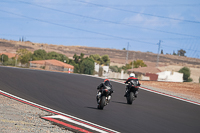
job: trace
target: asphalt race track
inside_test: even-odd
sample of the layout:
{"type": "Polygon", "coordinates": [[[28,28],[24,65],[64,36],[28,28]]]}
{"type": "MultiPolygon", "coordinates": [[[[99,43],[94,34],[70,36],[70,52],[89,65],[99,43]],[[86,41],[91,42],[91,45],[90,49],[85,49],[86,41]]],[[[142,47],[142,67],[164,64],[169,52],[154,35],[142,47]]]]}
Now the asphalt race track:
{"type": "Polygon", "coordinates": [[[110,103],[102,110],[97,110],[96,97],[96,87],[104,80],[93,77],[75,74],[60,73],[25,69],[20,69],[5,67],[0,67],[0,90],[7,92],[22,98],[47,107],[88,121],[123,133],[134,133],[132,132],[141,133],[200,133],[200,106],[175,99],[150,92],[143,90],[139,90],[138,98],[134,101],[132,105],[127,105],[124,97],[125,85],[111,81],[114,91],[113,96],[110,103]]]}

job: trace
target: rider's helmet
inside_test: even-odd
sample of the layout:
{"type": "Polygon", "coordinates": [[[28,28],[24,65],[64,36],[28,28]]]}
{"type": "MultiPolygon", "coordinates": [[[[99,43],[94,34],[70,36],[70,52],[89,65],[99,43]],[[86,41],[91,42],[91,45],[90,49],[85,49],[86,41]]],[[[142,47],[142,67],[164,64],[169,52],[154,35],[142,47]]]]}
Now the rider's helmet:
{"type": "Polygon", "coordinates": [[[134,73],[130,73],[129,77],[135,77],[135,74],[134,73]]]}
{"type": "Polygon", "coordinates": [[[110,82],[109,79],[105,79],[104,82],[106,86],[110,86],[110,82]]]}

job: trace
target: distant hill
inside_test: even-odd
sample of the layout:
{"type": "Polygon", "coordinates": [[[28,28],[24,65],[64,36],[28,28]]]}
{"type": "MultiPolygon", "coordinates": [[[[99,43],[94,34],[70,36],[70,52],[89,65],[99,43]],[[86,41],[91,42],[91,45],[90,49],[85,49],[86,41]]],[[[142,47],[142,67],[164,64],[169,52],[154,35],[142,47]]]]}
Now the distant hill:
{"type": "MultiPolygon", "coordinates": [[[[94,54],[104,55],[105,54],[109,55],[110,58],[112,63],[124,64],[126,63],[126,59],[127,51],[125,50],[121,50],[105,48],[88,47],[80,46],[70,46],[56,45],[48,44],[34,43],[29,41],[25,42],[16,41],[0,39],[0,52],[5,52],[16,53],[17,48],[18,49],[25,48],[31,51],[34,51],[39,49],[43,49],[48,52],[53,51],[64,54],[70,58],[71,57],[72,58],[75,53],[78,54],[83,53],[87,56],[94,54]]],[[[166,66],[171,65],[186,66],[191,67],[200,68],[200,59],[180,56],[170,55],[164,55],[160,54],[159,61],[159,66],[166,66]]],[[[147,52],[133,51],[129,51],[129,59],[128,57],[129,62],[132,60],[140,59],[144,60],[147,65],[152,66],[156,66],[157,56],[158,55],[153,53],[147,52]]]]}

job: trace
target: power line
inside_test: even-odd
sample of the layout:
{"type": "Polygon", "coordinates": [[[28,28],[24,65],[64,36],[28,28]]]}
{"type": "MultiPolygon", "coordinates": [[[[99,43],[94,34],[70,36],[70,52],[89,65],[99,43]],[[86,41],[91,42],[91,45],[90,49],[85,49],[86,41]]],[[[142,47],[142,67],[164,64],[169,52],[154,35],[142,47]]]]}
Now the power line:
{"type": "Polygon", "coordinates": [[[127,65],[128,57],[128,53],[129,47],[129,43],[128,41],[127,48],[127,52],[126,59],[126,63],[127,65]]]}
{"type": "Polygon", "coordinates": [[[23,15],[17,14],[15,13],[2,10],[0,10],[2,12],[15,15],[18,16],[24,17],[29,19],[38,21],[54,25],[67,28],[75,30],[77,30],[90,33],[101,35],[111,37],[120,39],[124,40],[128,40],[137,42],[149,44],[154,45],[156,44],[152,43],[144,41],[137,40],[130,38],[122,37],[113,35],[107,34],[102,33],[88,30],[78,28],[64,25],[51,22],[50,22],[43,20],[35,18],[30,17],[23,15]]]}
{"type": "Polygon", "coordinates": [[[195,51],[200,52],[200,51],[199,51],[192,49],[191,48],[191,47],[187,49],[182,48],[183,47],[177,47],[173,46],[161,45],[165,47],[176,48],[181,49],[179,48],[185,49],[183,50],[195,51]]]}
{"type": "MultiPolygon", "coordinates": [[[[79,36],[61,36],[47,35],[43,36],[45,35],[35,35],[27,34],[24,36],[30,37],[45,38],[59,38],[74,39],[78,39],[76,38],[81,39],[89,39],[104,40],[116,40],[116,38],[112,38],[100,37],[93,37],[89,36],[91,37],[85,36],[87,37],[79,36]]],[[[188,38],[182,37],[184,38],[162,38],[162,40],[181,40],[196,39],[200,39],[200,38],[188,38]]],[[[136,37],[138,38],[136,39],[149,40],[157,40],[157,38],[139,37],[141,38],[136,37]]],[[[0,35],[7,36],[21,36],[21,34],[0,34],[0,35]]],[[[133,39],[135,39],[134,37],[133,39]]],[[[187,45],[186,43],[185,45],[187,45]]]]}
{"type": "Polygon", "coordinates": [[[160,30],[148,28],[141,27],[139,26],[135,26],[123,23],[116,22],[102,19],[91,17],[78,14],[69,12],[56,9],[52,8],[39,5],[31,3],[18,0],[18,2],[31,5],[34,6],[35,6],[51,10],[59,12],[68,14],[80,17],[87,18],[91,19],[105,22],[115,24],[122,25],[130,27],[138,28],[143,29],[154,31],[165,33],[184,36],[196,37],[200,38],[200,36],[197,36],[185,34],[181,33],[171,32],[160,30]]]}
{"type": "MultiPolygon", "coordinates": [[[[177,6],[182,7],[189,7],[193,6],[191,7],[196,7],[200,6],[200,3],[195,3],[197,4],[172,4],[174,5],[166,4],[156,4],[148,5],[142,4],[138,5],[134,4],[135,5],[131,4],[127,5],[115,4],[107,4],[107,6],[118,7],[179,7],[177,6]]],[[[62,6],[83,6],[79,4],[70,4],[70,5],[67,3],[57,3],[59,2],[53,3],[46,3],[41,1],[39,4],[51,5],[62,6]]],[[[16,1],[12,2],[14,1],[0,1],[0,2],[9,3],[17,3],[16,1]]],[[[92,5],[86,5],[89,7],[95,7],[92,5]]]]}
{"type": "Polygon", "coordinates": [[[113,9],[121,11],[133,13],[142,14],[143,15],[156,17],[161,18],[168,19],[172,20],[181,21],[192,23],[195,23],[200,24],[200,21],[187,20],[183,19],[173,18],[164,16],[156,15],[145,13],[143,13],[135,11],[125,10],[126,9],[113,8],[111,7],[98,4],[88,2],[77,0],[73,0],[75,1],[83,3],[85,3],[97,6],[107,8],[113,9]]]}
{"type": "MultiPolygon", "coordinates": [[[[98,37],[84,37],[80,36],[82,37],[78,36],[74,37],[75,36],[46,36],[40,35],[42,36],[38,35],[23,35],[27,37],[31,37],[35,38],[33,37],[38,38],[56,38],[71,39],[86,39],[101,40],[116,40],[116,38],[112,38],[98,37]]],[[[7,36],[14,36],[18,37],[22,35],[7,34],[0,34],[0,35],[7,36]]]]}
{"type": "Polygon", "coordinates": [[[159,64],[159,60],[160,50],[160,46],[162,41],[160,40],[159,39],[158,47],[157,60],[156,66],[157,68],[159,64]]]}

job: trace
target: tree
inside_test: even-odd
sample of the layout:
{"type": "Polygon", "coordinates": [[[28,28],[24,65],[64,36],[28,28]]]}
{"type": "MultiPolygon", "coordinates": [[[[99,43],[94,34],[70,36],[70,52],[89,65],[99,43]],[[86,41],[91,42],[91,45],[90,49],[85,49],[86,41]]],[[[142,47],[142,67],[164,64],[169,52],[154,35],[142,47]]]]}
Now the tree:
{"type": "Polygon", "coordinates": [[[186,51],[182,49],[178,50],[178,51],[177,55],[181,56],[185,56],[186,51]]]}
{"type": "Polygon", "coordinates": [[[103,64],[107,66],[108,65],[110,64],[110,60],[108,55],[104,55],[101,57],[103,61],[103,64]]]}
{"type": "Polygon", "coordinates": [[[124,67],[123,65],[121,69],[125,70],[126,72],[127,69],[131,69],[132,68],[131,64],[126,64],[124,67]]]}
{"type": "Polygon", "coordinates": [[[76,64],[79,63],[80,56],[77,56],[75,53],[73,57],[74,59],[74,61],[76,64]]]}
{"type": "Polygon", "coordinates": [[[4,54],[2,54],[1,57],[1,62],[6,63],[4,62],[8,61],[8,56],[4,54]]]}
{"type": "Polygon", "coordinates": [[[126,50],[126,48],[121,49],[124,50],[126,50]]]}
{"type": "Polygon", "coordinates": [[[47,52],[44,50],[39,49],[39,50],[34,51],[33,56],[33,60],[45,60],[47,57],[47,52]]]}
{"type": "Polygon", "coordinates": [[[79,73],[79,64],[76,64],[74,60],[70,59],[69,60],[69,64],[74,66],[74,73],[79,73]]]}
{"type": "MultiPolygon", "coordinates": [[[[133,64],[134,68],[143,67],[147,67],[147,65],[142,61],[144,60],[136,60],[136,62],[135,60],[133,64]]],[[[131,63],[131,65],[132,65],[132,64],[131,63]]]]}
{"type": "Polygon", "coordinates": [[[103,63],[103,61],[100,55],[98,54],[92,54],[94,55],[90,55],[89,58],[93,59],[96,63],[102,65],[103,63]]]}
{"type": "Polygon", "coordinates": [[[26,49],[20,49],[17,51],[18,59],[22,64],[28,63],[31,59],[32,57],[32,53],[26,49]]]}
{"type": "Polygon", "coordinates": [[[82,52],[80,55],[80,58],[79,58],[81,62],[84,58],[84,54],[82,52]]]}
{"type": "Polygon", "coordinates": [[[176,51],[173,51],[173,55],[178,55],[174,52],[176,51]]]}
{"type": "Polygon", "coordinates": [[[163,54],[163,48],[161,51],[161,54],[163,54]]]}
{"type": "Polygon", "coordinates": [[[184,82],[191,82],[192,80],[190,77],[190,69],[188,67],[184,67],[182,68],[177,72],[182,73],[183,73],[183,78],[184,82]]]}
{"type": "Polygon", "coordinates": [[[84,59],[80,65],[80,73],[92,75],[94,72],[94,61],[92,59],[88,58],[87,58],[85,59],[84,59]]]}
{"type": "Polygon", "coordinates": [[[47,53],[47,55],[46,59],[54,59],[67,63],[69,63],[69,61],[68,57],[62,54],[61,54],[54,52],[51,52],[47,53]]]}

